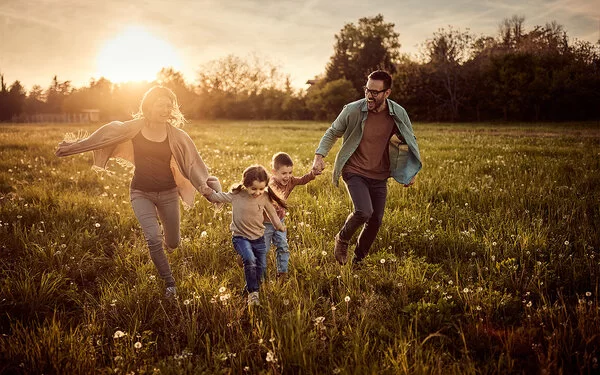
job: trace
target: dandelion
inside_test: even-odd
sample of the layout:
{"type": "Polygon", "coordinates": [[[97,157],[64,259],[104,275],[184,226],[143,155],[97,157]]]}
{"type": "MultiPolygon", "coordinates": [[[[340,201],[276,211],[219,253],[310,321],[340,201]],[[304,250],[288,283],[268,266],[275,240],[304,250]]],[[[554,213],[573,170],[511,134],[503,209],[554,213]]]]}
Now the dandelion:
{"type": "Polygon", "coordinates": [[[225,303],[230,297],[230,294],[224,294],[219,297],[221,302],[225,303]]]}
{"type": "Polygon", "coordinates": [[[496,246],[497,244],[498,243],[494,241],[493,243],[492,241],[492,246],[496,246]]]}
{"type": "Polygon", "coordinates": [[[570,243],[567,239],[564,243],[565,246],[569,246],[570,243]]]}
{"type": "Polygon", "coordinates": [[[380,263],[383,264],[386,262],[385,258],[381,258],[383,259],[380,259],[380,263]]]}
{"type": "Polygon", "coordinates": [[[314,319],[315,321],[315,325],[318,325],[323,323],[325,319],[325,317],[321,316],[319,317],[318,317],[314,319]]]}
{"type": "Polygon", "coordinates": [[[269,350],[266,355],[266,361],[269,362],[276,363],[277,361],[277,357],[276,359],[275,353],[269,350]]]}
{"type": "Polygon", "coordinates": [[[275,340],[274,336],[273,338],[272,336],[269,340],[269,342],[273,343],[275,340]]]}
{"type": "Polygon", "coordinates": [[[586,297],[591,297],[592,293],[589,291],[585,293],[586,297]]]}
{"type": "Polygon", "coordinates": [[[117,330],[114,334],[113,338],[120,338],[125,336],[127,334],[120,330],[117,330]]]}
{"type": "Polygon", "coordinates": [[[191,301],[189,300],[191,299],[185,299],[183,303],[185,304],[183,305],[189,305],[191,301]]]}
{"type": "Polygon", "coordinates": [[[526,306],[529,308],[532,307],[532,301],[529,301],[526,306]]]}
{"type": "Polygon", "coordinates": [[[153,281],[156,279],[156,276],[154,275],[150,275],[149,278],[152,282],[153,281]]]}
{"type": "Polygon", "coordinates": [[[249,372],[250,370],[249,366],[246,366],[243,368],[244,372],[249,372]]]}
{"type": "Polygon", "coordinates": [[[327,252],[326,251],[322,251],[322,256],[326,256],[327,254],[327,252]]]}
{"type": "Polygon", "coordinates": [[[136,349],[140,349],[142,347],[142,343],[138,341],[134,344],[134,346],[136,349]]]}
{"type": "Polygon", "coordinates": [[[476,306],[476,310],[481,311],[482,309],[482,307],[480,306],[476,306]]]}
{"type": "Polygon", "coordinates": [[[259,345],[260,344],[263,344],[264,340],[262,338],[258,340],[259,345]]]}
{"type": "Polygon", "coordinates": [[[465,203],[465,207],[466,207],[470,204],[467,203],[465,203]]]}
{"type": "Polygon", "coordinates": [[[335,305],[332,304],[331,309],[332,311],[336,311],[336,309],[335,305]]]}
{"type": "Polygon", "coordinates": [[[207,231],[202,231],[200,235],[200,237],[207,237],[208,234],[207,231]]]}
{"type": "Polygon", "coordinates": [[[17,215],[17,219],[20,219],[24,216],[21,215],[17,215]]]}
{"type": "Polygon", "coordinates": [[[464,288],[463,291],[463,293],[468,293],[469,291],[469,289],[468,288],[464,288]]]}
{"type": "Polygon", "coordinates": [[[221,294],[225,292],[226,291],[226,287],[223,286],[219,288],[219,293],[221,293],[221,294]]]}
{"type": "Polygon", "coordinates": [[[288,299],[284,299],[283,302],[284,306],[288,306],[290,302],[290,300],[288,299]]]}
{"type": "Polygon", "coordinates": [[[97,228],[98,228],[102,225],[100,223],[96,223],[93,225],[97,228]]]}
{"type": "Polygon", "coordinates": [[[344,300],[346,303],[350,302],[351,298],[348,296],[347,295],[344,299],[344,300]]]}

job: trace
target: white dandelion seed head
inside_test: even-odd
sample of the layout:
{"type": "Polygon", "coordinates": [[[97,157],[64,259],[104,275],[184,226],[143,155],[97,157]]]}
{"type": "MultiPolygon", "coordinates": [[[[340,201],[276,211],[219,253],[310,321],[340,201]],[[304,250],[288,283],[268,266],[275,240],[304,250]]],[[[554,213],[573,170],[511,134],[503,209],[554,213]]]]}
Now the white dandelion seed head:
{"type": "Polygon", "coordinates": [[[344,300],[346,303],[350,302],[351,299],[350,296],[345,296],[344,300]]]}
{"type": "Polygon", "coordinates": [[[269,362],[276,363],[277,361],[277,357],[276,359],[275,353],[269,350],[266,355],[266,361],[269,362]]]}
{"type": "Polygon", "coordinates": [[[142,347],[142,343],[138,341],[134,344],[134,346],[136,349],[140,349],[142,347]]]}
{"type": "Polygon", "coordinates": [[[223,286],[219,288],[219,293],[225,293],[226,289],[227,291],[226,287],[223,286]]]}
{"type": "Polygon", "coordinates": [[[113,338],[120,338],[125,336],[127,334],[120,330],[118,330],[114,333],[113,338]]]}
{"type": "Polygon", "coordinates": [[[383,259],[380,259],[380,263],[383,264],[386,262],[385,258],[381,258],[383,259]]]}

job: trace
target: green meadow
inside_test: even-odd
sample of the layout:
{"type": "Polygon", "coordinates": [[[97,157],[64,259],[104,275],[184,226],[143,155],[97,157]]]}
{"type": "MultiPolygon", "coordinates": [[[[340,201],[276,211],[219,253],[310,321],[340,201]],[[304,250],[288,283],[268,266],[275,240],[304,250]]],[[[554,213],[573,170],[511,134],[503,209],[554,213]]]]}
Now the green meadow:
{"type": "MultiPolygon", "coordinates": [[[[268,277],[261,287],[261,308],[249,310],[243,292],[243,271],[236,263],[229,228],[231,212],[228,206],[218,211],[199,195],[194,207],[182,213],[182,244],[169,258],[178,286],[177,300],[164,299],[164,287],[149,257],[143,235],[131,209],[128,192],[131,169],[113,161],[108,172],[94,172],[90,153],[63,158],[54,157],[54,149],[67,133],[91,133],[98,125],[60,124],[2,124],[0,128],[0,373],[13,374],[247,374],[506,374],[510,373],[587,374],[600,372],[600,132],[598,123],[522,124],[413,124],[425,166],[411,189],[390,181],[387,207],[381,231],[362,270],[336,264],[333,255],[333,238],[353,207],[342,184],[336,188],[331,181],[332,165],[340,140],[327,158],[327,169],[317,180],[295,189],[289,199],[288,234],[291,254],[289,278],[284,283],[275,278],[274,248],[269,253],[268,277]]],[[[190,122],[186,127],[204,160],[226,188],[239,181],[244,167],[258,163],[268,167],[273,153],[284,150],[295,160],[294,175],[302,175],[310,169],[315,148],[329,124],[316,122],[190,122]]]]}

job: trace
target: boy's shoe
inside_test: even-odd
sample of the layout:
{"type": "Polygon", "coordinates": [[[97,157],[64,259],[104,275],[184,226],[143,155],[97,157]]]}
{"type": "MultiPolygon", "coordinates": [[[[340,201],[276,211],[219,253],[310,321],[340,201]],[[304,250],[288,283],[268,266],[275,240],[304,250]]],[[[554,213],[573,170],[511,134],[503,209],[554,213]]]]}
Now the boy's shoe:
{"type": "Polygon", "coordinates": [[[339,264],[343,265],[346,264],[347,260],[348,241],[345,241],[340,238],[338,233],[335,237],[334,254],[335,258],[339,264]]]}
{"type": "Polygon", "coordinates": [[[166,290],[165,294],[165,298],[175,298],[177,294],[175,285],[170,287],[167,287],[166,290]]]}
{"type": "Polygon", "coordinates": [[[257,290],[256,292],[252,292],[248,294],[248,306],[260,306],[259,293],[257,290]]]}
{"type": "Polygon", "coordinates": [[[243,259],[241,255],[238,254],[236,257],[236,261],[237,263],[240,267],[244,267],[243,259]]]}

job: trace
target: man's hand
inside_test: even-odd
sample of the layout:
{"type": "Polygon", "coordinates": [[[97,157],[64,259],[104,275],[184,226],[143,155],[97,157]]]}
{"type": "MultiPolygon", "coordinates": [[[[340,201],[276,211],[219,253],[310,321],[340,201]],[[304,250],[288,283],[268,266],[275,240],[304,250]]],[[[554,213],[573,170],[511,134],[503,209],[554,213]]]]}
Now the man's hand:
{"type": "Polygon", "coordinates": [[[316,153],[313,161],[312,170],[315,175],[320,175],[323,171],[325,168],[325,163],[323,159],[323,155],[317,154],[316,153]]]}
{"type": "Polygon", "coordinates": [[[416,177],[416,175],[415,175],[408,184],[404,184],[403,186],[405,187],[409,187],[414,184],[416,177]]]}

